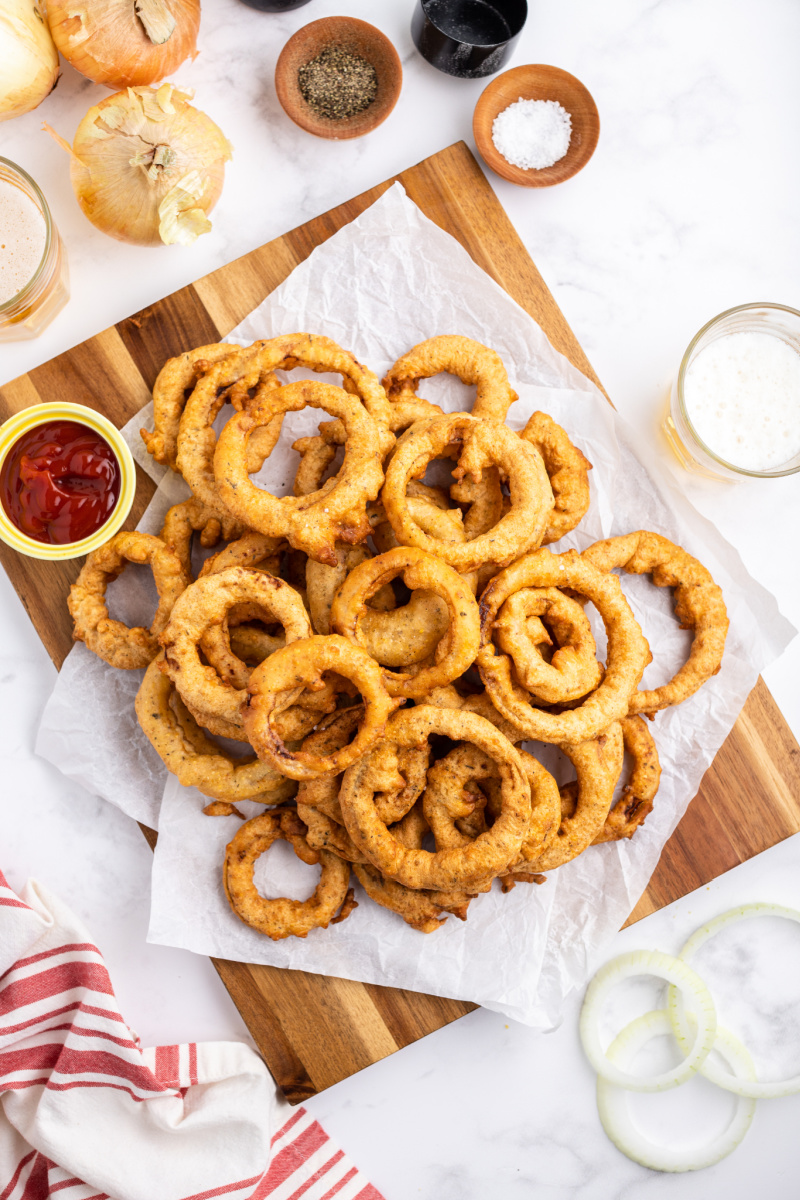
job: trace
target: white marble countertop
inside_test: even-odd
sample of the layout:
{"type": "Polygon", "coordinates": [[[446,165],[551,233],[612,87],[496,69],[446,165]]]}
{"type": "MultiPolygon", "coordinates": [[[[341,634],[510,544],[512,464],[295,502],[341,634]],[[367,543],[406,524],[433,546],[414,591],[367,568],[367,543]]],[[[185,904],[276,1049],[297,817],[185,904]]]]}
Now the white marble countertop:
{"type": "MultiPolygon", "coordinates": [[[[511,64],[546,61],[574,72],[594,94],[603,125],[596,155],[581,175],[555,189],[518,189],[490,174],[490,181],[611,396],[644,443],[655,445],[666,392],[690,336],[712,315],[735,304],[764,299],[798,306],[800,157],[793,152],[800,90],[796,61],[800,10],[795,0],[611,1],[572,0],[567,4],[535,4],[511,64]]],[[[192,248],[143,250],[106,239],[86,222],[72,197],[65,157],[39,128],[43,118],[69,139],[89,105],[108,93],[66,68],[57,90],[38,111],[0,126],[0,153],[24,165],[43,187],[68,248],[72,302],[38,341],[0,345],[0,381],[11,379],[121,318],[459,139],[473,146],[470,115],[484,84],[444,77],[418,57],[409,35],[412,0],[317,0],[285,16],[258,14],[235,0],[204,0],[199,59],[178,71],[176,81],[196,90],[196,103],[216,119],[236,147],[212,231],[192,248]],[[277,104],[272,81],[276,57],[290,33],[315,17],[344,12],[378,23],[399,49],[405,72],[401,100],[385,125],[363,140],[339,143],[316,140],[293,127],[277,104]]],[[[630,1163],[606,1140],[596,1116],[593,1077],[577,1046],[577,997],[559,1031],[544,1036],[481,1010],[309,1101],[309,1106],[389,1199],[478,1200],[546,1195],[551,1200],[619,1200],[627,1196],[790,1199],[798,1194],[800,1098],[762,1102],[744,1145],[728,1160],[698,1175],[658,1175],[630,1163]]],[[[135,825],[106,803],[79,790],[31,753],[37,722],[55,673],[4,574],[0,579],[0,683],[2,798],[1,866],[17,888],[32,874],[57,891],[86,921],[107,958],[125,1016],[147,1044],[244,1036],[244,1026],[209,962],[186,952],[146,945],[150,853],[135,825]]],[[[800,561],[793,551],[800,510],[799,480],[731,485],[692,479],[674,469],[695,507],[716,523],[795,625],[800,625],[800,561]]],[[[652,945],[673,953],[703,919],[745,900],[766,899],[800,907],[800,837],[794,838],[620,935],[613,950],[652,945]]],[[[787,989],[785,1009],[770,1009],[779,987],[800,978],[800,948],[776,924],[764,921],[762,945],[780,952],[760,991],[748,996],[786,1049],[787,1061],[769,1064],[774,1074],[800,1071],[800,1038],[790,1019],[799,991],[787,989]]],[[[725,1122],[727,1101],[700,1082],[678,1092],[633,1101],[647,1132],[677,1139],[725,1122]]],[[[799,641],[764,676],[796,736],[800,737],[799,641]]],[[[722,970],[717,981],[724,1016],[736,979],[722,970]]]]}

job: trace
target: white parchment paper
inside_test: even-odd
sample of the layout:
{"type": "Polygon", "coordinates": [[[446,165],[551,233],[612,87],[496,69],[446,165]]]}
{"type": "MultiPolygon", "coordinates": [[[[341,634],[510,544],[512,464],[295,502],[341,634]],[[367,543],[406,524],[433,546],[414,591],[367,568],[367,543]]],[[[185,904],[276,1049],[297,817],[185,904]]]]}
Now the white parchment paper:
{"type": "MultiPolygon", "coordinates": [[[[796,631],[779,613],[774,598],[747,574],[736,551],[685,501],[662,466],[640,447],[634,452],[625,426],[592,383],[556,352],[535,322],[473,263],[461,246],[427,219],[396,185],[363,215],[315,250],[270,297],[229,336],[239,343],[304,329],[327,335],[351,349],[380,375],[412,344],[439,333],[460,333],[491,345],[501,354],[519,396],[507,423],[520,429],[537,408],[551,413],[591,461],[592,508],[578,528],[553,549],[584,548],[597,539],[647,527],[681,544],[705,563],[723,590],[732,620],[722,670],[691,701],[658,714],[654,727],[664,774],[653,812],[631,842],[595,847],[551,875],[543,886],[519,885],[505,896],[497,888],[472,903],[466,923],[450,918],[434,935],[421,935],[356,891],[360,904],[347,922],[275,944],[238,921],[227,905],[220,881],[224,848],[240,824],[236,818],[206,818],[200,794],[165,776],[124,705],[132,706],[136,672],[116,672],[78,646],[69,657],[44,716],[37,749],[66,772],[136,817],[158,825],[149,940],[234,959],[277,965],[470,1000],[540,1028],[557,1024],[565,996],[583,982],[647,884],[664,844],[682,815],[762,670],[784,649],[796,631]]],[[[688,635],[677,629],[669,593],[640,577],[623,576],[623,585],[656,655],[642,682],[650,688],[666,681],[685,657],[688,635]]],[[[309,895],[316,871],[298,862],[286,846],[276,846],[258,866],[256,878],[265,895],[309,895]]],[[[290,442],[316,428],[317,412],[293,415],[259,479],[279,495],[289,490],[297,462],[290,442]]],[[[425,384],[420,392],[450,411],[470,403],[470,389],[442,376],[425,384]]],[[[181,484],[165,476],[142,524],[155,530],[181,484]]],[[[148,420],[145,409],[126,429],[137,456],[157,479],[164,473],[139,452],[139,427],[148,420]]],[[[242,805],[250,816],[261,806],[242,805]]]]}

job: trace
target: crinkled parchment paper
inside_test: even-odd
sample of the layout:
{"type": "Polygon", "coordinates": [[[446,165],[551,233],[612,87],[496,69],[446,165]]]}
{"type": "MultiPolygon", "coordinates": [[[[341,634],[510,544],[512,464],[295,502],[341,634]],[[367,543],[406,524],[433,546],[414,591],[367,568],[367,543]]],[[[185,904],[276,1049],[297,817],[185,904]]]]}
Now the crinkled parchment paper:
{"type": "MultiPolygon", "coordinates": [[[[595,847],[550,875],[543,886],[521,884],[505,896],[497,888],[472,903],[466,923],[450,918],[434,935],[421,935],[356,891],[360,904],[347,922],[275,944],[238,921],[225,901],[220,876],[225,845],[239,826],[238,818],[207,818],[200,793],[167,779],[131,715],[140,672],[115,672],[79,646],[69,656],[44,716],[37,749],[66,772],[134,816],[160,828],[154,863],[150,940],[232,959],[289,967],[470,1000],[536,1027],[557,1024],[566,993],[581,985],[644,889],[663,848],[764,667],[782,652],[795,633],[770,594],[748,575],[735,550],[684,500],[658,462],[630,444],[628,431],[593,384],[557,353],[532,319],[475,265],[458,243],[427,219],[395,184],[374,206],[322,245],[230,336],[241,343],[301,329],[325,334],[352,350],[380,375],[410,346],[437,333],[460,333],[497,348],[521,397],[509,414],[509,425],[520,429],[536,408],[553,414],[591,461],[592,508],[578,529],[554,548],[584,548],[595,540],[646,527],[680,543],[704,562],[724,591],[732,621],[722,669],[694,698],[657,716],[653,727],[664,771],[654,810],[632,841],[595,847]]],[[[653,587],[646,578],[623,576],[623,585],[655,653],[643,683],[650,688],[668,679],[686,655],[688,635],[677,628],[668,591],[653,587]]],[[[266,895],[309,895],[317,872],[298,862],[283,844],[258,864],[256,877],[266,895]]],[[[280,495],[289,490],[297,461],[290,442],[315,428],[318,413],[293,416],[260,479],[280,495]]],[[[469,403],[469,390],[451,379],[436,378],[420,390],[449,411],[469,403]]],[[[168,504],[180,495],[181,482],[166,476],[142,524],[156,530],[168,504]]],[[[137,429],[149,419],[146,409],[127,428],[138,458],[157,479],[163,475],[142,451],[137,429]]],[[[124,577],[114,587],[135,608],[124,577]]],[[[261,806],[241,805],[249,816],[261,806]]]]}

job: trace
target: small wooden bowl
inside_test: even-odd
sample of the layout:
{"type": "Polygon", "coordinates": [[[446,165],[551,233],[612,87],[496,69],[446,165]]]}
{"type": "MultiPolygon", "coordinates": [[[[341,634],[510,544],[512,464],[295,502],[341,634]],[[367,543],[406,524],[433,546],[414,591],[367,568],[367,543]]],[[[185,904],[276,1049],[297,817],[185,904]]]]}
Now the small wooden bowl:
{"type": "Polygon", "coordinates": [[[368,23],[353,17],[323,17],[304,26],[291,37],[282,50],[276,66],[275,85],[278,98],[287,115],[300,127],[313,135],[329,139],[346,139],[360,137],[378,127],[390,114],[399,97],[402,84],[402,69],[399,57],[393,45],[383,33],[368,23]],[[333,44],[342,45],[369,62],[375,68],[378,83],[377,94],[368,107],[348,118],[337,120],[317,116],[301,94],[297,79],[299,69],[315,57],[327,46],[333,44]]]}
{"type": "Polygon", "coordinates": [[[569,179],[584,167],[594,152],[599,138],[600,124],[598,111],[592,96],[580,81],[568,72],[549,65],[531,64],[510,69],[493,80],[482,93],[474,110],[473,131],[477,147],[486,164],[501,177],[515,184],[528,187],[547,187],[569,179]],[[571,138],[567,154],[552,166],[540,169],[523,169],[510,164],[497,150],[492,140],[492,125],[498,114],[521,98],[525,100],[553,100],[559,102],[570,114],[572,121],[571,138]]]}

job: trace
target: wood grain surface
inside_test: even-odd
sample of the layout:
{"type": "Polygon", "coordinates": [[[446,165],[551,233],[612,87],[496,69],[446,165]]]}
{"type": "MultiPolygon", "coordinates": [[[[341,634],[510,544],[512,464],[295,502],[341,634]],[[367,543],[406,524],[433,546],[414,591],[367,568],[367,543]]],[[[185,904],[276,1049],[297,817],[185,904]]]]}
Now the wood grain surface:
{"type": "MultiPolygon", "coordinates": [[[[0,420],[35,402],[55,399],[77,401],[100,410],[121,426],[149,399],[149,390],[165,358],[224,336],[320,244],[373,203],[394,180],[389,180],[140,312],[0,389],[0,420]]],[[[473,1010],[472,1004],[300,972],[215,960],[215,965],[278,1082],[292,1102],[299,1102],[473,1010]]],[[[763,682],[759,682],[673,837],[630,920],[646,916],[800,829],[800,750],[763,682]]],[[[541,325],[555,347],[595,382],[599,381],[473,157],[461,142],[397,176],[412,199],[433,221],[456,238],[482,267],[541,325]]],[[[81,563],[49,563],[26,559],[0,544],[0,558],[55,664],[60,667],[73,642],[65,597],[81,563]]],[[[128,527],[134,527],[155,488],[142,472],[128,527]]]]}

